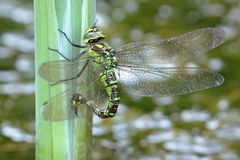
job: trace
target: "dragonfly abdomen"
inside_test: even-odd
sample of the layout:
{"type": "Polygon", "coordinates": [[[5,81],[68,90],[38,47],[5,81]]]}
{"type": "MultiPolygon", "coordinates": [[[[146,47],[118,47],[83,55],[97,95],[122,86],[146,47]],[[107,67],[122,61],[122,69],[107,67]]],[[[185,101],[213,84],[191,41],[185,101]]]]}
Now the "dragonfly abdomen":
{"type": "Polygon", "coordinates": [[[94,113],[101,118],[107,118],[114,117],[117,111],[118,106],[120,102],[120,98],[118,92],[118,88],[117,84],[118,82],[116,79],[115,72],[111,69],[109,69],[100,74],[100,78],[103,84],[106,88],[106,91],[109,97],[109,102],[107,108],[108,109],[100,109],[100,107],[92,100],[86,96],[82,96],[81,94],[77,94],[73,95],[71,102],[73,108],[74,107],[76,110],[76,115],[77,113],[77,106],[80,104],[84,104],[90,108],[91,108],[94,113]]]}
{"type": "Polygon", "coordinates": [[[118,81],[116,80],[116,76],[114,71],[112,70],[114,69],[107,69],[102,73],[100,74],[100,78],[103,84],[106,88],[106,91],[109,97],[109,102],[108,106],[106,110],[104,110],[104,117],[101,118],[105,118],[114,117],[117,111],[118,106],[120,102],[120,98],[118,92],[118,87],[117,85],[118,81]]]}

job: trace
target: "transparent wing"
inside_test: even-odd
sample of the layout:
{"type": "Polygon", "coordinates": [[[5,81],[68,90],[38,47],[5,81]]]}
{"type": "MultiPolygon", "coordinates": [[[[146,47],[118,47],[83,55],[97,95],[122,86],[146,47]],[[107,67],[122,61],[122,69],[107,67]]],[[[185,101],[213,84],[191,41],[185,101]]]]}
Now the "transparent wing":
{"type": "Polygon", "coordinates": [[[71,105],[71,99],[73,95],[85,90],[86,90],[86,86],[81,86],[83,87],[77,86],[62,92],[52,97],[46,102],[45,103],[42,108],[41,113],[44,119],[44,120],[51,121],[65,120],[77,118],[79,116],[87,116],[89,115],[83,113],[85,109],[86,111],[86,106],[80,105],[78,111],[78,108],[72,108],[71,105]]]}
{"type": "Polygon", "coordinates": [[[84,104],[80,105],[76,108],[71,107],[71,99],[73,95],[78,93],[82,95],[82,96],[86,96],[95,102],[98,106],[102,107],[106,107],[107,96],[106,92],[103,87],[98,86],[98,87],[92,85],[82,84],[81,86],[79,85],[60,93],[55,96],[51,97],[43,106],[41,111],[42,117],[43,115],[44,120],[51,121],[67,120],[76,118],[89,116],[92,112],[86,111],[90,109],[84,104]],[[98,90],[97,94],[93,94],[92,90],[96,90],[97,88],[98,90]]]}
{"type": "Polygon", "coordinates": [[[208,88],[215,87],[223,83],[224,79],[222,76],[207,69],[197,68],[188,68],[166,67],[158,67],[140,66],[142,67],[137,66],[125,67],[121,66],[116,69],[116,74],[119,81],[124,89],[131,94],[142,96],[169,96],[185,94],[200,90],[206,89],[208,88]]]}
{"type": "Polygon", "coordinates": [[[84,59],[77,60],[73,62],[64,60],[60,60],[47,62],[42,64],[39,69],[39,73],[42,78],[52,83],[55,83],[61,80],[67,79],[72,77],[76,77],[82,69],[86,64],[88,60],[86,58],[84,59]]]}
{"type": "Polygon", "coordinates": [[[76,108],[71,107],[71,100],[73,95],[76,94],[80,94],[87,97],[92,100],[100,107],[105,107],[106,103],[108,99],[105,89],[101,82],[99,77],[99,73],[101,70],[101,68],[95,68],[91,65],[88,65],[88,66],[81,76],[82,77],[75,80],[72,80],[70,84],[72,85],[72,87],[50,98],[43,106],[41,112],[42,115],[45,120],[52,121],[67,120],[76,118],[90,116],[88,115],[93,113],[86,110],[88,110],[86,105],[82,104],[80,105],[76,108]]]}
{"type": "Polygon", "coordinates": [[[191,61],[194,62],[199,59],[202,55],[200,54],[210,50],[216,47],[222,43],[226,39],[225,34],[223,30],[219,28],[206,28],[197,30],[172,38],[164,40],[154,40],[138,42],[128,44],[121,47],[117,49],[117,53],[116,54],[117,60],[120,65],[137,64],[141,64],[145,65],[152,64],[164,64],[168,63],[181,64],[191,61]]]}

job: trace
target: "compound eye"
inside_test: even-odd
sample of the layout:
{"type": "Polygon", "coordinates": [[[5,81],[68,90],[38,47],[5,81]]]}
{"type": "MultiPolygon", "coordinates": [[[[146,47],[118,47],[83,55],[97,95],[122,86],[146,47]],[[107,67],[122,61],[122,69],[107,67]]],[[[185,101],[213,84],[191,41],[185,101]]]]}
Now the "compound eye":
{"type": "Polygon", "coordinates": [[[90,39],[95,38],[97,36],[96,33],[97,32],[92,31],[85,35],[85,38],[90,39]]]}

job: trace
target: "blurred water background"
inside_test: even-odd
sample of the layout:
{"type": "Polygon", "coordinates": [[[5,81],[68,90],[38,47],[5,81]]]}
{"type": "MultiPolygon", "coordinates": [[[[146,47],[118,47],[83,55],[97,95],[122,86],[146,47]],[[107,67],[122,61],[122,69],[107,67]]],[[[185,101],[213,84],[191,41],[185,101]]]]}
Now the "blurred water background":
{"type": "MultiPolygon", "coordinates": [[[[97,5],[97,13],[98,25],[106,34],[108,43],[115,47],[129,42],[155,38],[168,38],[203,27],[223,27],[227,33],[229,38],[223,45],[207,53],[208,61],[206,61],[207,66],[225,77],[225,83],[220,87],[183,96],[171,97],[145,98],[132,96],[121,90],[121,103],[117,116],[108,120],[104,120],[94,117],[94,124],[93,133],[94,137],[93,154],[93,159],[106,160],[113,158],[122,160],[240,160],[240,54],[240,0],[234,0],[118,0],[98,0],[97,5]]],[[[23,160],[34,159],[34,134],[35,130],[34,111],[34,51],[33,2],[29,0],[0,0],[0,122],[0,159],[23,160]]]]}

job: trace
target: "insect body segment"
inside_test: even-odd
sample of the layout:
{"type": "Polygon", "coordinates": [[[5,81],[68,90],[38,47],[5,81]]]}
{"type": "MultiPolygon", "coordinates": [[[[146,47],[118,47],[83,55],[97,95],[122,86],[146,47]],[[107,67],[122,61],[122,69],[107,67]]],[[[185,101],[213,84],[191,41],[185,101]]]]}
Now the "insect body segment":
{"type": "Polygon", "coordinates": [[[93,60],[97,66],[101,66],[105,68],[106,69],[113,68],[111,67],[116,67],[117,63],[116,59],[115,54],[116,51],[110,47],[105,43],[99,43],[92,45],[89,51],[89,55],[93,60]]]}
{"type": "Polygon", "coordinates": [[[117,82],[116,77],[114,71],[111,69],[107,69],[106,71],[100,74],[100,77],[103,84],[106,88],[106,91],[109,97],[109,103],[105,115],[108,117],[103,117],[101,118],[113,117],[117,111],[118,106],[120,101],[120,98],[118,94],[118,85],[117,87],[118,80],[117,82]]]}
{"type": "Polygon", "coordinates": [[[116,65],[116,60],[114,50],[105,43],[99,43],[92,45],[92,46],[89,52],[89,56],[93,59],[94,64],[99,67],[99,66],[103,68],[103,72],[101,72],[99,76],[100,76],[101,81],[106,89],[107,94],[109,97],[109,102],[108,106],[106,110],[101,110],[97,107],[93,106],[88,106],[91,107],[95,114],[102,118],[106,118],[115,116],[118,106],[120,102],[120,98],[118,94],[118,89],[116,77],[115,73],[113,69],[117,64],[116,65]]]}
{"type": "Polygon", "coordinates": [[[97,68],[101,68],[102,70],[99,75],[99,77],[102,83],[106,90],[108,96],[109,102],[107,109],[100,109],[100,108],[94,101],[87,97],[77,93],[77,94],[73,95],[71,102],[73,108],[77,108],[79,104],[84,104],[90,108],[91,108],[93,112],[101,118],[107,118],[115,116],[118,106],[120,102],[120,98],[118,94],[118,89],[116,77],[114,72],[113,69],[117,65],[115,55],[115,50],[105,43],[101,42],[105,37],[105,36],[100,30],[99,32],[97,28],[90,28],[86,33],[84,36],[84,42],[89,45],[89,49],[88,53],[89,57],[92,61],[94,66],[97,68]]]}
{"type": "Polygon", "coordinates": [[[107,44],[103,43],[97,43],[93,45],[92,45],[89,51],[89,55],[92,60],[94,65],[97,67],[102,67],[103,72],[100,73],[99,76],[102,83],[106,90],[107,94],[109,98],[109,103],[107,109],[100,109],[96,103],[92,100],[85,96],[80,95],[82,94],[77,94],[73,95],[71,102],[72,106],[75,108],[77,108],[79,104],[84,104],[91,108],[93,112],[101,118],[107,118],[115,116],[118,106],[120,102],[120,98],[118,94],[118,88],[117,84],[118,82],[115,73],[112,68],[116,66],[116,58],[114,57],[114,53],[111,52],[113,51],[107,44]]]}

